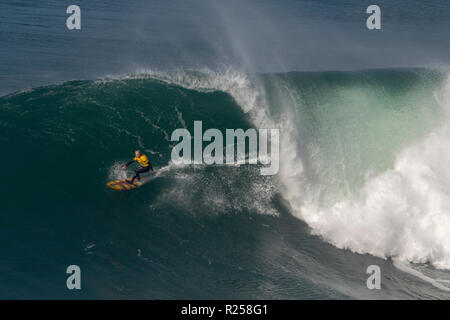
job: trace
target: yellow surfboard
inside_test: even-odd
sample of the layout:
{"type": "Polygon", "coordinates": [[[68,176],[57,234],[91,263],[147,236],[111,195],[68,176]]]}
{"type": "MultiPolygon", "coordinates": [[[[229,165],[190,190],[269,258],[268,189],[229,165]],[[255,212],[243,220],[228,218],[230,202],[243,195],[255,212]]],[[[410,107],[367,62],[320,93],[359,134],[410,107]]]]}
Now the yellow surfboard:
{"type": "Polygon", "coordinates": [[[136,181],[132,184],[127,182],[127,181],[131,181],[131,179],[120,179],[122,180],[117,180],[109,182],[106,185],[110,188],[114,190],[117,190],[122,191],[135,189],[141,186],[143,184],[142,183],[135,180],[136,181]]]}

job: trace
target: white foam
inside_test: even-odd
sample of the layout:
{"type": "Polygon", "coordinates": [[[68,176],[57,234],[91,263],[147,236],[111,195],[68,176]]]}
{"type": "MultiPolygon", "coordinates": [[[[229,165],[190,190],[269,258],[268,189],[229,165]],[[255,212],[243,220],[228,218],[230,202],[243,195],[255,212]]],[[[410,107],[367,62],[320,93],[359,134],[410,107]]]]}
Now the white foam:
{"type": "MultiPolygon", "coordinates": [[[[354,199],[348,199],[326,206],[314,198],[314,190],[302,190],[306,195],[302,197],[298,187],[298,181],[292,181],[288,174],[281,179],[290,191],[286,195],[293,208],[294,214],[303,219],[312,227],[314,233],[321,236],[339,248],[345,248],[358,253],[368,253],[382,258],[395,257],[403,261],[418,263],[429,263],[438,268],[450,270],[450,121],[446,118],[445,125],[430,132],[425,139],[402,150],[398,155],[393,168],[367,180],[359,196],[354,199]]],[[[450,87],[447,82],[441,95],[443,102],[447,101],[445,107],[449,107],[450,87]]],[[[288,167],[288,171],[295,170],[296,162],[287,160],[283,163],[288,167]]]]}
{"type": "Polygon", "coordinates": [[[120,162],[118,161],[113,163],[109,170],[109,180],[115,180],[126,179],[127,177],[126,171],[122,169],[124,162],[120,162]]]}

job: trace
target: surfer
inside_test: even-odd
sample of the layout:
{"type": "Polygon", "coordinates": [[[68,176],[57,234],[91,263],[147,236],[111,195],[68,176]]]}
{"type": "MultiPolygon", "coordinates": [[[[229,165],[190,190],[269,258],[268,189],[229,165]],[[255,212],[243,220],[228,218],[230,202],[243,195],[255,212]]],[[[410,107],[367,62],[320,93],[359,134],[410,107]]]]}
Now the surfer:
{"type": "Polygon", "coordinates": [[[123,166],[124,171],[128,166],[134,162],[138,162],[141,167],[135,170],[135,174],[131,180],[131,181],[127,180],[128,183],[133,184],[134,184],[134,180],[136,179],[140,182],[140,174],[143,173],[147,172],[151,170],[153,174],[155,173],[149,160],[147,156],[143,154],[140,150],[136,150],[138,151],[135,151],[135,156],[132,161],[131,159],[126,165],[123,166]]]}

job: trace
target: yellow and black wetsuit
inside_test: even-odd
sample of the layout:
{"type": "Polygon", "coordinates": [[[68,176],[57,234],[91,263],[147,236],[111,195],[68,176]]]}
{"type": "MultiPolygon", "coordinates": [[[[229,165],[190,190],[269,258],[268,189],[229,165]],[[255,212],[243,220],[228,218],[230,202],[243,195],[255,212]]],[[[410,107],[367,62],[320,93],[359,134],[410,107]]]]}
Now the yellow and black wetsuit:
{"type": "Polygon", "coordinates": [[[136,179],[140,180],[140,174],[143,173],[150,171],[150,170],[153,171],[152,165],[151,164],[147,156],[146,155],[142,155],[139,157],[134,157],[133,160],[130,161],[125,165],[128,166],[134,162],[138,162],[140,165],[142,167],[135,170],[135,174],[132,179],[130,183],[134,183],[135,178],[136,179]]]}

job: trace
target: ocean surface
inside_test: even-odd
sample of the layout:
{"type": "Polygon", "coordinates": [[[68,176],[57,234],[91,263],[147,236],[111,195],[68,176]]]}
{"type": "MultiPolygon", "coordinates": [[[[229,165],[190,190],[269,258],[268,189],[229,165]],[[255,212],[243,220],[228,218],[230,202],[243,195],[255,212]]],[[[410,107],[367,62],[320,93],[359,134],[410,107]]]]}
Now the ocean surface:
{"type": "Polygon", "coordinates": [[[0,1],[0,127],[0,201],[0,299],[449,299],[450,295],[450,84],[448,69],[450,61],[450,4],[446,1],[377,1],[382,11],[382,30],[369,31],[365,26],[366,10],[372,1],[287,0],[269,1],[78,1],[82,14],[81,31],[65,28],[67,1],[0,1]],[[252,128],[280,128],[280,170],[276,176],[262,176],[256,165],[175,165],[171,160],[173,130],[184,127],[192,132],[195,120],[203,121],[203,129],[252,128]],[[120,193],[106,188],[106,182],[133,174],[120,169],[137,148],[145,151],[159,175],[137,190],[120,193]],[[66,289],[66,269],[70,264],[81,267],[81,290],[66,289]],[[369,290],[366,285],[368,266],[381,267],[381,290],[369,290]]]}

